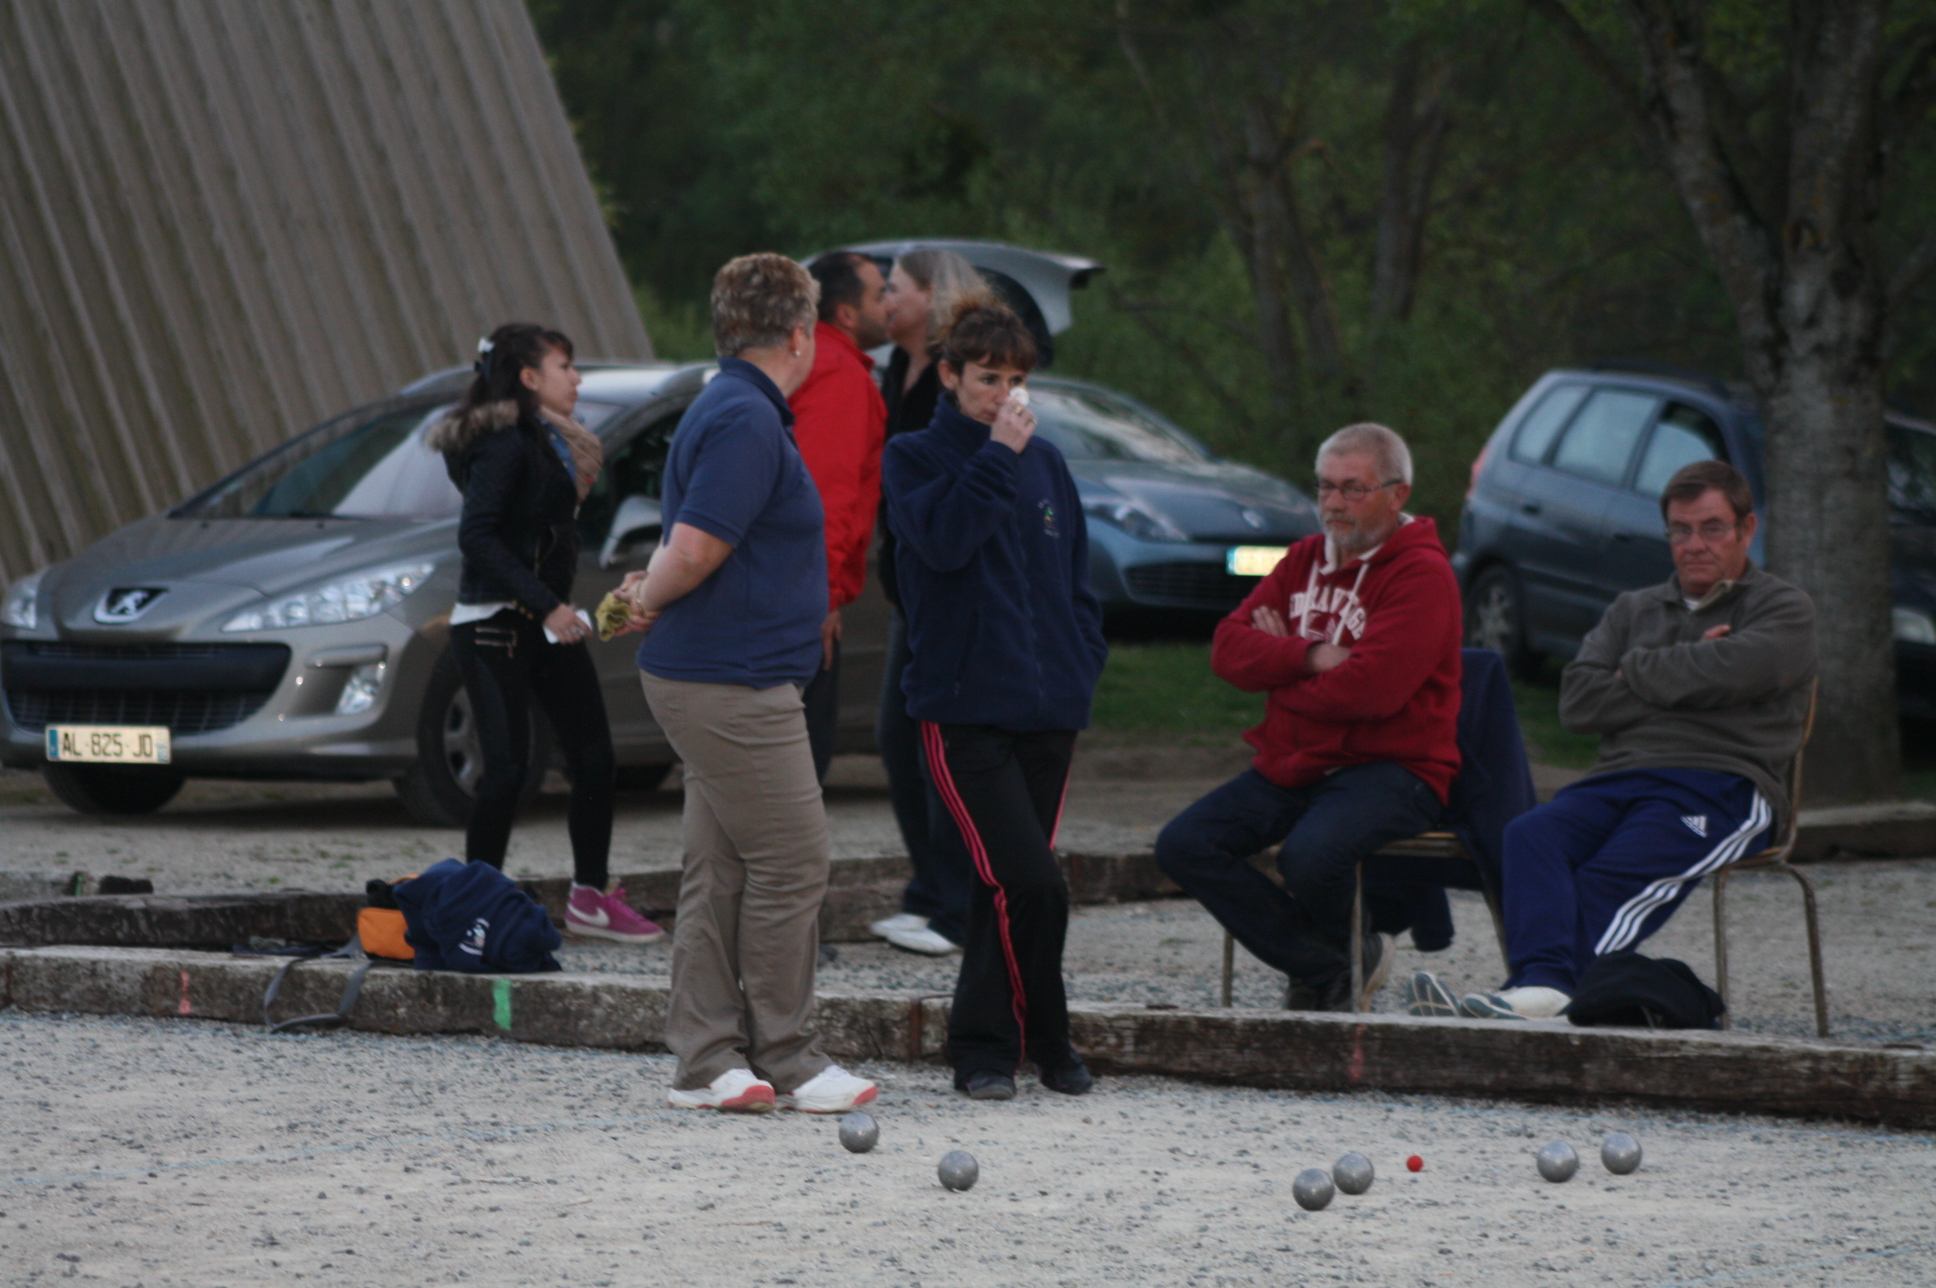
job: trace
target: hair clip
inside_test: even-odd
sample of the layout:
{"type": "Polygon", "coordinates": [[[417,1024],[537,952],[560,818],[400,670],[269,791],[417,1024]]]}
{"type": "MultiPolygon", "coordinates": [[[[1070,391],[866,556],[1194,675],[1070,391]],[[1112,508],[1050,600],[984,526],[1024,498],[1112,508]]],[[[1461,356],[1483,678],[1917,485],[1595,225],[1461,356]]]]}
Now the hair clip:
{"type": "Polygon", "coordinates": [[[478,341],[477,350],[478,356],[483,357],[489,355],[495,347],[493,342],[488,337],[482,338],[478,341]]]}

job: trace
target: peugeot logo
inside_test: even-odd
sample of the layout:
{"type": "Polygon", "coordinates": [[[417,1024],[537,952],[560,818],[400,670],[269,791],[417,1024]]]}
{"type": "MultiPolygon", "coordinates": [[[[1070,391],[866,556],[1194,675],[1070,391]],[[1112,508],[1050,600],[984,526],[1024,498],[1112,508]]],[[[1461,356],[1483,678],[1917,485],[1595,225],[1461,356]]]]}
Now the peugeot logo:
{"type": "Polygon", "coordinates": [[[133,588],[116,588],[109,591],[94,611],[94,620],[104,624],[120,624],[132,621],[139,617],[166,592],[163,588],[137,587],[133,588]]]}
{"type": "Polygon", "coordinates": [[[1242,508],[1239,518],[1254,530],[1263,530],[1266,525],[1265,518],[1252,508],[1242,508]]]}

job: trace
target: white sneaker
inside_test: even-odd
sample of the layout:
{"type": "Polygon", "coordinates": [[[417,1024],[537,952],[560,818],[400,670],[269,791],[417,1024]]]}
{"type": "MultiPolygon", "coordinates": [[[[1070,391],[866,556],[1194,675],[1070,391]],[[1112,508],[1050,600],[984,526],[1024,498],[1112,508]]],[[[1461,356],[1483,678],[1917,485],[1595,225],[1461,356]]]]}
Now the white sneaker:
{"type": "Polygon", "coordinates": [[[875,1100],[879,1092],[876,1084],[847,1072],[838,1065],[829,1065],[826,1069],[790,1093],[783,1094],[778,1098],[780,1106],[807,1113],[843,1113],[875,1100]]]}
{"type": "Polygon", "coordinates": [[[868,928],[870,933],[880,938],[889,938],[894,932],[926,929],[929,923],[929,918],[911,913],[905,912],[871,922],[868,928]]]}
{"type": "Polygon", "coordinates": [[[1522,986],[1490,992],[1467,994],[1461,1001],[1461,1007],[1466,1015],[1476,1018],[1517,1019],[1548,1019],[1557,1017],[1571,1001],[1571,996],[1552,988],[1541,986],[1522,986]]]}
{"type": "Polygon", "coordinates": [[[891,945],[913,952],[938,956],[961,951],[959,946],[925,925],[918,929],[892,931],[884,936],[891,945]]]}
{"type": "Polygon", "coordinates": [[[722,1074],[706,1087],[693,1090],[672,1089],[668,1094],[668,1104],[673,1108],[716,1109],[729,1112],[754,1113],[770,1112],[775,1108],[776,1098],[773,1087],[753,1074],[749,1069],[738,1068],[722,1074]]]}

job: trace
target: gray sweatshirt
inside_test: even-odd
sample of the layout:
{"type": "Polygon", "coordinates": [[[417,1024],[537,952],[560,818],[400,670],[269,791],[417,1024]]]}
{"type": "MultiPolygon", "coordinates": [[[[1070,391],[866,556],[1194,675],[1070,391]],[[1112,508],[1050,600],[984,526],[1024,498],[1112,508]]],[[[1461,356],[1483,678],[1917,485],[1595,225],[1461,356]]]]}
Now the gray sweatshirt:
{"type": "Polygon", "coordinates": [[[1690,609],[1675,576],[1663,584],[1621,594],[1607,610],[1563,672],[1560,707],[1562,725],[1577,733],[1602,735],[1594,774],[1651,769],[1695,769],[1738,775],[1752,780],[1780,817],[1787,814],[1786,773],[1802,742],[1816,665],[1813,603],[1803,591],[1751,565],[1739,580],[1720,582],[1690,609]],[[1732,629],[1719,639],[1702,640],[1703,632],[1723,623],[1732,629]]]}

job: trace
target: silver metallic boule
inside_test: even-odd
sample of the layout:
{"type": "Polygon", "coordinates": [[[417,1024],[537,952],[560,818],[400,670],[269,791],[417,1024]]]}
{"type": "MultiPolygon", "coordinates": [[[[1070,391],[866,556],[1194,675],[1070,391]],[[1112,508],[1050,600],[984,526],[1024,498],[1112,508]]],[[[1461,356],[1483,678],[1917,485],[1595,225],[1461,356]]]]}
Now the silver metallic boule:
{"type": "Polygon", "coordinates": [[[964,1191],[969,1189],[978,1181],[979,1171],[978,1162],[967,1151],[953,1150],[944,1155],[939,1162],[937,1171],[940,1182],[949,1190],[964,1191]]]}
{"type": "Polygon", "coordinates": [[[1332,1170],[1332,1177],[1337,1189],[1347,1195],[1361,1195],[1371,1188],[1374,1178],[1373,1162],[1361,1153],[1350,1152],[1338,1159],[1332,1170]]]}
{"type": "Polygon", "coordinates": [[[1302,1209],[1316,1212],[1329,1204],[1335,1193],[1332,1178],[1321,1169],[1311,1168],[1300,1172],[1294,1180],[1292,1190],[1294,1199],[1302,1209]]]}
{"type": "Polygon", "coordinates": [[[1536,1164],[1541,1176],[1553,1183],[1568,1181],[1577,1171],[1580,1157],[1571,1145],[1563,1141],[1554,1141],[1541,1148],[1536,1155],[1536,1164]]]}
{"type": "Polygon", "coordinates": [[[839,1122],[839,1141],[849,1152],[864,1153],[869,1151],[877,1144],[879,1137],[879,1127],[875,1120],[865,1112],[855,1111],[844,1116],[839,1122]]]}
{"type": "Polygon", "coordinates": [[[1627,1133],[1617,1132],[1606,1137],[1601,1148],[1601,1158],[1608,1171],[1618,1175],[1625,1175],[1637,1170],[1642,1160],[1642,1147],[1635,1137],[1627,1133]]]}

